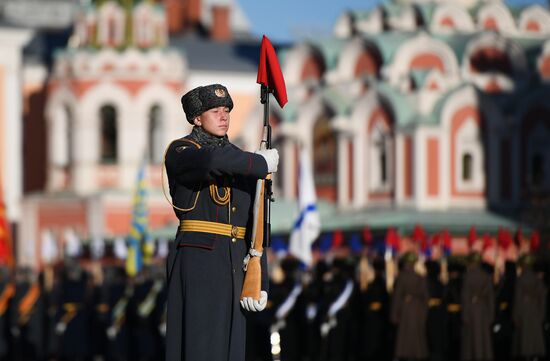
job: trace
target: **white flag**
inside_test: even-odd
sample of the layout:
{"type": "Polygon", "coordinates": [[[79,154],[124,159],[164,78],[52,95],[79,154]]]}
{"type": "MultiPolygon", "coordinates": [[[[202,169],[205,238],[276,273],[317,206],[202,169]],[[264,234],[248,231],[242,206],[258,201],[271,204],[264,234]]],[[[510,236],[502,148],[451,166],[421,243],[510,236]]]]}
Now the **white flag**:
{"type": "Polygon", "coordinates": [[[311,265],[312,261],[311,245],[316,240],[320,233],[321,224],[320,223],[320,216],[316,204],[316,197],[310,157],[304,147],[302,147],[300,158],[299,193],[299,214],[290,236],[289,248],[289,252],[298,258],[307,265],[311,265]]]}
{"type": "Polygon", "coordinates": [[[41,253],[42,261],[46,264],[50,264],[55,261],[58,256],[58,248],[57,243],[51,231],[47,229],[42,231],[41,238],[41,253]]]}

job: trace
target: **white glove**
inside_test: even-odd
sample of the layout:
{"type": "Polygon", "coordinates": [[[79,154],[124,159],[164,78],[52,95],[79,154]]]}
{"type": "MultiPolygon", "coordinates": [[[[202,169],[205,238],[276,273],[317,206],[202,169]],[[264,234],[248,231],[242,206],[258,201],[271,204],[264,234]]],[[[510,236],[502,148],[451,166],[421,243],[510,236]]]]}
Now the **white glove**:
{"type": "Polygon", "coordinates": [[[264,150],[260,150],[256,151],[256,153],[262,156],[266,161],[268,169],[268,173],[273,173],[277,171],[279,161],[279,157],[278,150],[276,149],[262,149],[264,150]]]}
{"type": "Polygon", "coordinates": [[[241,300],[240,301],[242,308],[246,310],[246,311],[255,312],[259,312],[264,310],[267,304],[268,296],[267,292],[265,291],[261,291],[260,296],[260,300],[258,301],[255,300],[251,297],[246,297],[241,300]]]}

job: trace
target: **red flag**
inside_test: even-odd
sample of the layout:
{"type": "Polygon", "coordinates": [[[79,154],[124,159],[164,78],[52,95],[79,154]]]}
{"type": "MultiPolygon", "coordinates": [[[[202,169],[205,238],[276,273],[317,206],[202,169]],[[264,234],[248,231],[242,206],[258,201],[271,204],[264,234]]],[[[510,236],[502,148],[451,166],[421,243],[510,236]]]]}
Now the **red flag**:
{"type": "Polygon", "coordinates": [[[344,242],[344,236],[342,231],[340,230],[335,230],[333,234],[333,241],[332,245],[333,249],[334,249],[338,248],[342,246],[344,242]]]}
{"type": "Polygon", "coordinates": [[[505,250],[506,250],[511,246],[512,242],[512,237],[509,231],[508,230],[500,229],[498,235],[498,241],[501,247],[505,250]]]}
{"type": "Polygon", "coordinates": [[[373,239],[372,234],[369,227],[368,226],[365,226],[364,230],[363,228],[363,240],[365,244],[371,244],[372,240],[373,239]]]}
{"type": "Polygon", "coordinates": [[[540,246],[540,236],[538,232],[539,231],[533,230],[531,235],[530,244],[531,251],[537,251],[540,246]]]}
{"type": "Polygon", "coordinates": [[[413,230],[412,239],[415,242],[425,242],[426,237],[426,233],[422,227],[423,226],[416,224],[413,230]]]}
{"type": "Polygon", "coordinates": [[[288,102],[285,81],[273,46],[268,38],[264,34],[262,41],[260,51],[260,56],[257,77],[257,83],[262,84],[272,90],[275,97],[281,108],[288,102]]]}
{"type": "Polygon", "coordinates": [[[6,216],[5,207],[4,203],[0,199],[0,264],[11,266],[13,265],[13,257],[11,249],[11,238],[10,234],[9,223],[6,216]]]}
{"type": "Polygon", "coordinates": [[[430,242],[432,247],[437,246],[440,244],[441,239],[441,235],[438,233],[434,233],[431,238],[431,242],[430,242]]]}

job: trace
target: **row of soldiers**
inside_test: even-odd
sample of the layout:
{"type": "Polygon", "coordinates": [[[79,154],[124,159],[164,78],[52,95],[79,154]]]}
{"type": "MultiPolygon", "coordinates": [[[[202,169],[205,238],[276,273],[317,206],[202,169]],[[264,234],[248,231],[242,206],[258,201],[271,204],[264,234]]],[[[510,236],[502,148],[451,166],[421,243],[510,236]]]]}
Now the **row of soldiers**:
{"type": "MultiPolygon", "coordinates": [[[[272,258],[270,270],[271,281],[268,306],[264,312],[249,315],[247,334],[247,361],[284,360],[292,361],[335,360],[483,360],[544,359],[550,340],[546,295],[548,276],[546,263],[533,261],[533,256],[522,256],[516,262],[506,261],[503,273],[498,279],[492,277],[495,271],[474,252],[468,259],[450,257],[448,262],[419,260],[415,252],[408,252],[401,256],[395,282],[388,282],[391,259],[369,254],[327,255],[307,270],[293,257],[272,258]]],[[[127,277],[123,265],[115,262],[78,262],[69,259],[65,263],[36,272],[25,268],[17,269],[14,274],[0,267],[0,360],[164,360],[166,293],[164,264],[145,266],[136,277],[127,277]]]]}
{"type": "Polygon", "coordinates": [[[29,268],[18,268],[12,275],[6,267],[0,270],[0,360],[26,361],[55,360],[80,361],[95,360],[115,361],[138,360],[163,360],[164,335],[166,331],[165,322],[166,289],[163,265],[145,267],[136,277],[128,278],[122,264],[98,264],[88,265],[69,260],[63,264],[38,273],[29,268]]]}
{"type": "Polygon", "coordinates": [[[550,335],[546,296],[548,277],[545,263],[535,261],[532,255],[523,255],[516,261],[507,261],[499,278],[494,277],[494,267],[482,261],[480,254],[475,252],[466,257],[452,257],[447,260],[421,260],[415,252],[407,252],[399,258],[397,276],[394,283],[387,282],[388,260],[383,257],[338,257],[319,261],[310,272],[305,272],[294,258],[284,258],[273,268],[270,296],[267,312],[253,315],[253,324],[248,330],[249,360],[327,361],[362,360],[496,360],[500,361],[545,359],[550,340],[550,335]],[[442,277],[444,270],[448,277],[442,277]]]}

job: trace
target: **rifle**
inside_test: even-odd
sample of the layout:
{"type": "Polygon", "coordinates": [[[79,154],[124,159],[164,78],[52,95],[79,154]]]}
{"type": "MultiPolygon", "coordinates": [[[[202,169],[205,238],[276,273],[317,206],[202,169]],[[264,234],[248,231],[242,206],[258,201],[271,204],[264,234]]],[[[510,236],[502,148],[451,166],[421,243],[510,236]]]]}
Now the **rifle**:
{"type": "MultiPolygon", "coordinates": [[[[251,297],[256,300],[260,300],[261,282],[261,273],[262,275],[260,260],[264,248],[269,247],[270,243],[271,223],[270,225],[271,203],[273,199],[271,174],[268,174],[267,178],[258,180],[256,186],[256,191],[254,203],[254,220],[252,230],[252,237],[250,250],[244,261],[244,269],[246,272],[243,287],[240,298],[251,297]]],[[[263,84],[261,86],[261,102],[264,106],[264,129],[260,149],[271,149],[271,127],[269,121],[269,88],[263,84]]]]}
{"type": "MultiPolygon", "coordinates": [[[[271,209],[271,204],[273,200],[271,176],[269,174],[265,179],[257,181],[254,205],[254,219],[252,231],[252,238],[250,250],[244,261],[244,268],[246,272],[241,298],[250,297],[256,300],[260,300],[261,282],[261,266],[260,261],[264,247],[269,247],[271,227],[270,221],[271,209]]],[[[284,107],[287,101],[286,87],[274,48],[268,38],[264,34],[261,45],[257,81],[261,86],[260,100],[264,107],[264,131],[260,149],[271,149],[271,127],[269,123],[269,94],[273,93],[280,106],[284,107]]]]}

